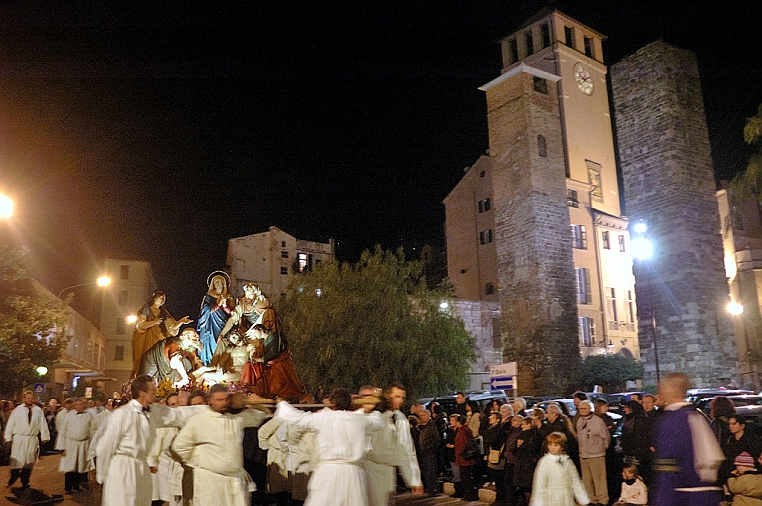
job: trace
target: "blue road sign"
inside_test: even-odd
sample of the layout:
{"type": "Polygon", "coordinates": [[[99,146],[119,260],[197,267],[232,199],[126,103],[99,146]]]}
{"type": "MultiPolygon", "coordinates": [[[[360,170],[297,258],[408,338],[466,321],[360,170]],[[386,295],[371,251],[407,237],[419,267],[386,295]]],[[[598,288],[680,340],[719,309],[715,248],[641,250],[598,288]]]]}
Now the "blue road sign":
{"type": "Polygon", "coordinates": [[[491,377],[491,388],[494,390],[498,390],[513,389],[513,376],[500,376],[496,377],[491,377]]]}
{"type": "Polygon", "coordinates": [[[36,394],[44,394],[45,392],[45,384],[43,383],[35,383],[33,388],[33,392],[36,394]]]}

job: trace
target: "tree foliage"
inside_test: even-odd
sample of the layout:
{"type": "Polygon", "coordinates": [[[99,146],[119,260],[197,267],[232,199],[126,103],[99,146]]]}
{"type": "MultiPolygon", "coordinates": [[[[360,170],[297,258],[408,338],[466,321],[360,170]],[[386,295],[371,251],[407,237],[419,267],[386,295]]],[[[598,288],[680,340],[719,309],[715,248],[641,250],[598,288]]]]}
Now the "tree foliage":
{"type": "Polygon", "coordinates": [[[606,354],[589,356],[583,359],[580,372],[580,377],[583,387],[590,392],[595,385],[603,386],[605,392],[616,392],[626,390],[626,382],[643,378],[643,364],[634,360],[617,354],[611,355],[606,354]]]}
{"type": "Polygon", "coordinates": [[[65,348],[67,340],[63,332],[55,332],[55,328],[63,328],[65,321],[65,305],[57,298],[43,295],[34,288],[32,279],[25,268],[26,250],[0,244],[0,285],[2,289],[0,296],[0,373],[0,394],[15,394],[40,378],[35,371],[38,366],[47,366],[50,370],[65,348]]]}
{"type": "Polygon", "coordinates": [[[737,176],[731,181],[730,188],[730,197],[739,200],[749,197],[754,197],[758,202],[762,204],[762,143],[759,142],[762,137],[762,104],[760,104],[757,115],[748,119],[744,129],[744,139],[746,143],[751,145],[758,144],[759,148],[751,157],[745,171],[737,176]]]}
{"type": "Polygon", "coordinates": [[[357,265],[322,262],[312,271],[295,277],[280,305],[285,334],[289,341],[300,377],[310,390],[327,392],[336,387],[355,389],[365,384],[383,387],[395,382],[405,385],[409,398],[444,393],[467,385],[467,374],[474,356],[474,344],[462,321],[438,306],[446,297],[446,292],[427,289],[420,262],[406,262],[401,250],[394,253],[382,250],[378,245],[373,253],[366,249],[357,265]]]}

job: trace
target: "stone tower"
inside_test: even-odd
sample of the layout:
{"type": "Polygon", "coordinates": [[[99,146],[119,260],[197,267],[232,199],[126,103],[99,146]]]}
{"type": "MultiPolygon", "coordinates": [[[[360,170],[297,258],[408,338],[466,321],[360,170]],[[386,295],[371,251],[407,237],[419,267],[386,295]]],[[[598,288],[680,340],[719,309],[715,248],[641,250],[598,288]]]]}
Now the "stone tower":
{"type": "Polygon", "coordinates": [[[498,279],[506,355],[518,362],[518,385],[522,392],[565,392],[573,383],[580,361],[578,339],[574,268],[569,228],[569,216],[566,206],[566,178],[557,89],[558,76],[521,64],[481,88],[486,94],[490,143],[489,170],[492,179],[498,279]],[[543,139],[544,152],[538,151],[538,137],[543,139]]]}
{"type": "Polygon", "coordinates": [[[646,237],[653,245],[653,256],[648,260],[636,261],[634,267],[639,326],[639,339],[645,370],[644,383],[651,384],[670,372],[686,372],[695,387],[719,386],[738,379],[738,367],[731,319],[725,309],[728,299],[713,170],[697,62],[692,53],[657,40],[610,68],[610,72],[620,165],[624,184],[624,202],[631,224],[642,220],[647,226],[646,237]]]}

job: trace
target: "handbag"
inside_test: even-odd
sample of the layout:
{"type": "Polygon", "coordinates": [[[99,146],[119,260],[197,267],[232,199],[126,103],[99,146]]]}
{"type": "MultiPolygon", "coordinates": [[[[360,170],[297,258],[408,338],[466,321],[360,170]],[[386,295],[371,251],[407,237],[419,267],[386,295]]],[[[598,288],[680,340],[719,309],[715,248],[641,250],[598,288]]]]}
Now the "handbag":
{"type": "Polygon", "coordinates": [[[491,464],[498,464],[500,461],[502,457],[503,447],[502,447],[498,450],[494,449],[490,449],[488,458],[488,462],[491,464]]]}

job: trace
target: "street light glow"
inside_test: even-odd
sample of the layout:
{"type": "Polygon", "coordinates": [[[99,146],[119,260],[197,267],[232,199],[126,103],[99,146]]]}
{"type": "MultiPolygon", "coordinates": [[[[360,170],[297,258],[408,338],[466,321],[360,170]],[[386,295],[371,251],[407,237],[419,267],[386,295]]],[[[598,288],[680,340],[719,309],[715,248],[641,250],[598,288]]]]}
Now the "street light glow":
{"type": "Polygon", "coordinates": [[[44,366],[40,366],[36,368],[36,371],[39,376],[45,376],[48,372],[48,368],[44,366]]]}
{"type": "Polygon", "coordinates": [[[13,213],[13,202],[11,198],[3,194],[0,194],[0,219],[7,219],[11,217],[13,213]]]}
{"type": "Polygon", "coordinates": [[[137,316],[135,315],[130,315],[126,317],[126,320],[128,324],[134,324],[137,320],[137,316]]]}
{"type": "Polygon", "coordinates": [[[743,312],[743,306],[740,304],[736,302],[730,302],[727,306],[727,311],[733,315],[741,315],[743,312]]]}
{"type": "Polygon", "coordinates": [[[653,244],[647,239],[643,237],[637,237],[631,241],[633,257],[638,260],[647,260],[653,257],[653,244]]]}
{"type": "Polygon", "coordinates": [[[111,281],[110,277],[106,276],[102,276],[98,278],[96,282],[99,287],[103,287],[108,286],[111,282],[111,281]]]}
{"type": "Polygon", "coordinates": [[[641,220],[634,225],[633,230],[637,233],[642,234],[646,232],[647,230],[647,226],[645,222],[641,220]]]}

